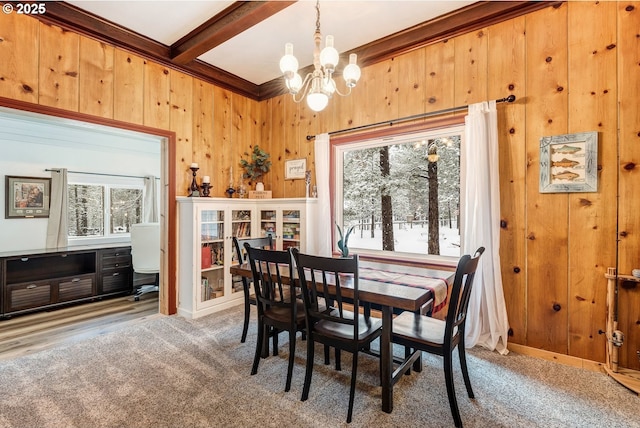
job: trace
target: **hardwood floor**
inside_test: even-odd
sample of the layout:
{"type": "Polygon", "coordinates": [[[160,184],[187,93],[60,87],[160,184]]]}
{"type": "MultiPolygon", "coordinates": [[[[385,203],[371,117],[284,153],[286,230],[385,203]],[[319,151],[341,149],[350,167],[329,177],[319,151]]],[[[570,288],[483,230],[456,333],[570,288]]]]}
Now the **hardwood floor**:
{"type": "Polygon", "coordinates": [[[131,324],[139,322],[155,316],[159,316],[159,302],[157,293],[150,293],[141,296],[140,301],[135,302],[133,296],[127,296],[72,306],[60,309],[19,316],[4,320],[0,320],[0,360],[6,360],[26,355],[57,346],[61,344],[66,344],[107,333],[131,324]]]}

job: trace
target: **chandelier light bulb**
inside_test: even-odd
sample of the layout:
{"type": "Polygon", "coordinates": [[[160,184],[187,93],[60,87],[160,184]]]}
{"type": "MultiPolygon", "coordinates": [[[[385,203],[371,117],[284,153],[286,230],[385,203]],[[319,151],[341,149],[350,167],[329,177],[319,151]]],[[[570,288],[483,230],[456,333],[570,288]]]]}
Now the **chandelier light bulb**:
{"type": "Polygon", "coordinates": [[[329,98],[324,92],[319,91],[317,92],[310,92],[307,96],[307,103],[309,107],[314,111],[319,112],[323,110],[328,104],[329,98]]]}
{"type": "Polygon", "coordinates": [[[290,79],[293,74],[297,72],[299,66],[297,58],[293,54],[293,43],[285,43],[285,55],[281,59],[279,64],[281,72],[288,78],[290,79]]]}
{"type": "Polygon", "coordinates": [[[327,71],[331,73],[334,71],[339,61],[339,55],[338,51],[334,47],[334,37],[329,34],[326,38],[325,48],[321,50],[320,57],[320,62],[323,68],[327,71]]]}
{"type": "Polygon", "coordinates": [[[307,103],[310,108],[314,111],[318,112],[323,110],[328,104],[329,99],[329,95],[324,91],[324,83],[321,76],[314,76],[311,82],[311,87],[307,96],[307,103]]]}
{"type": "Polygon", "coordinates": [[[292,78],[286,79],[286,83],[287,87],[288,88],[290,93],[295,95],[299,92],[302,87],[303,83],[301,76],[297,72],[293,74],[292,78]]]}
{"type": "Polygon", "coordinates": [[[325,92],[328,96],[330,98],[336,90],[335,80],[334,82],[333,78],[330,77],[324,80],[323,88],[323,92],[325,92]]]}
{"type": "Polygon", "coordinates": [[[354,88],[361,75],[361,71],[356,63],[357,59],[357,54],[350,54],[349,59],[349,64],[344,68],[343,75],[344,80],[345,78],[346,85],[350,88],[354,88]]]}

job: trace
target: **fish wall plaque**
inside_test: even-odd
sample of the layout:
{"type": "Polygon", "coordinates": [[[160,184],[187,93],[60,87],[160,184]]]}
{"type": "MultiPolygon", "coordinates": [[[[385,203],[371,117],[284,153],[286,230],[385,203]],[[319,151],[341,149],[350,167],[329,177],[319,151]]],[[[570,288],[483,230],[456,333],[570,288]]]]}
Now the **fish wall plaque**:
{"type": "Polygon", "coordinates": [[[598,133],[594,131],[544,137],[540,138],[540,177],[539,192],[544,193],[587,192],[597,192],[597,186],[598,133]]]}

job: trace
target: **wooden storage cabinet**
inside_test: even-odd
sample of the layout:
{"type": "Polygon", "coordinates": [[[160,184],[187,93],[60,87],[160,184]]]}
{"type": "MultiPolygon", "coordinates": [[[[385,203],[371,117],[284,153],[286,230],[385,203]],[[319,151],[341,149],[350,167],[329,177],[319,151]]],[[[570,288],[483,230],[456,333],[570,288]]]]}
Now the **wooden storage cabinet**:
{"type": "Polygon", "coordinates": [[[42,255],[9,258],[5,262],[5,292],[4,313],[8,314],[74,300],[91,297],[95,294],[95,279],[96,261],[94,252],[69,253],[65,252],[42,255]]]}
{"type": "Polygon", "coordinates": [[[113,294],[131,293],[133,276],[131,260],[130,247],[101,248],[81,247],[84,249],[44,250],[38,253],[23,254],[17,253],[0,253],[0,314],[4,317],[53,307],[73,302],[79,302],[113,294]]]}
{"type": "Polygon", "coordinates": [[[100,288],[97,294],[106,295],[132,291],[133,274],[131,252],[130,247],[119,247],[121,248],[104,249],[99,251],[100,267],[100,288]]]}
{"type": "Polygon", "coordinates": [[[64,302],[91,297],[95,295],[95,287],[96,283],[95,278],[95,274],[87,274],[60,280],[57,285],[57,289],[58,295],[56,300],[59,302],[64,302]]]}
{"type": "Polygon", "coordinates": [[[35,281],[24,283],[15,284],[6,286],[6,304],[4,310],[5,313],[10,313],[27,309],[49,305],[53,302],[52,281],[35,281]]]}

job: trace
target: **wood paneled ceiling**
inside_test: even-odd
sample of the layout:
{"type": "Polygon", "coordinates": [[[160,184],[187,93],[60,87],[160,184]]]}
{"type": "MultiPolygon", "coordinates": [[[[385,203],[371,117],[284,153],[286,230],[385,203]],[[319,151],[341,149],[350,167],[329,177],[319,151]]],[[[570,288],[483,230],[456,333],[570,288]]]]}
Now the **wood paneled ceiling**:
{"type": "MultiPolygon", "coordinates": [[[[164,44],[66,2],[46,2],[46,14],[37,17],[44,22],[62,27],[130,51],[141,56],[256,100],[265,100],[286,92],[281,76],[260,84],[253,83],[203,60],[197,57],[230,40],[291,6],[296,1],[238,1],[232,3],[212,17],[170,45],[164,44]]],[[[542,1],[479,1],[378,39],[341,53],[344,58],[350,53],[357,53],[359,66],[363,67],[421,47],[546,7],[561,3],[542,1]]],[[[314,28],[310,28],[308,36],[311,40],[314,28]]],[[[302,70],[307,71],[313,67],[308,66],[302,70]]],[[[128,2],[113,2],[123,5],[128,2]]]]}

